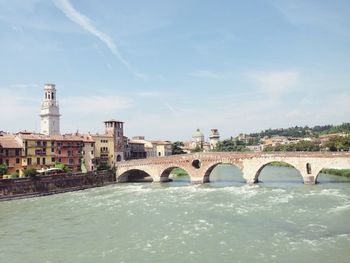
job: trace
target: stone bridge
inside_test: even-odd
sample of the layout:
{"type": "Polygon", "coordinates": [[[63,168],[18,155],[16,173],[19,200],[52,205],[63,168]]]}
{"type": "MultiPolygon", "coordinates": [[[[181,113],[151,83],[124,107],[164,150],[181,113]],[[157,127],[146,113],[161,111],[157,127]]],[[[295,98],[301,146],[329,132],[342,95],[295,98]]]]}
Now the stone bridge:
{"type": "Polygon", "coordinates": [[[169,180],[169,175],[174,168],[180,168],[186,171],[190,176],[192,182],[197,182],[206,183],[210,181],[210,174],[217,165],[222,164],[231,164],[239,168],[242,172],[243,176],[247,183],[254,183],[258,182],[259,175],[262,169],[267,165],[275,161],[287,163],[291,165],[299,171],[305,184],[315,184],[317,181],[317,176],[323,168],[350,169],[350,153],[344,152],[339,153],[323,152],[291,152],[265,153],[212,152],[208,153],[199,153],[150,158],[121,162],[116,165],[116,173],[117,181],[122,182],[130,181],[133,176],[151,176],[154,182],[165,182],[169,180]]]}

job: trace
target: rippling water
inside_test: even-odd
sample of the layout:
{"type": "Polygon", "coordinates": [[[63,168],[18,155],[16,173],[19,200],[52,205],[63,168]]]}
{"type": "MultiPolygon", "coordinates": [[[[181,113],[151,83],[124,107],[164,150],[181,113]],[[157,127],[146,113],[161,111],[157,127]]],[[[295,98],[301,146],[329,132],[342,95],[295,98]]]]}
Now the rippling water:
{"type": "MultiPolygon", "coordinates": [[[[164,184],[122,184],[76,192],[0,203],[0,262],[174,262],[350,262],[350,181],[337,176],[321,175],[319,185],[303,185],[295,170],[288,168],[265,168],[261,177],[262,183],[253,186],[245,185],[237,173],[232,182],[218,182],[205,185],[191,185],[186,182],[176,182],[164,184]]],[[[232,172],[225,166],[215,172],[217,179],[232,172]]]]}

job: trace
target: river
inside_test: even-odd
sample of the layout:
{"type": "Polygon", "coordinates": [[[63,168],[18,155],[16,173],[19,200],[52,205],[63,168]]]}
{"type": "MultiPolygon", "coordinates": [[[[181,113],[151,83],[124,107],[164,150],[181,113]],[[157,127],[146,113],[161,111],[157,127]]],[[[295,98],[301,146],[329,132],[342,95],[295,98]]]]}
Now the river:
{"type": "Polygon", "coordinates": [[[51,196],[0,202],[0,262],[8,263],[23,262],[151,262],[250,262],[320,262],[350,262],[350,180],[342,177],[320,174],[318,185],[304,185],[296,170],[291,168],[273,167],[265,167],[260,177],[261,183],[251,186],[244,184],[237,171],[225,165],[214,170],[211,179],[218,181],[204,185],[192,185],[187,182],[122,184],[51,196]],[[233,178],[230,182],[224,181],[233,178]]]}

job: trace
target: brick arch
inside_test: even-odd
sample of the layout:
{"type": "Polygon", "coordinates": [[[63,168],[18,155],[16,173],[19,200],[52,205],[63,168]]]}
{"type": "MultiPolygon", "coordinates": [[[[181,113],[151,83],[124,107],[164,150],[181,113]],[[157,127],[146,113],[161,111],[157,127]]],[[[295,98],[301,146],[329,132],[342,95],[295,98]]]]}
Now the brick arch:
{"type": "Polygon", "coordinates": [[[240,171],[242,175],[242,179],[244,178],[242,169],[239,164],[235,163],[236,162],[218,161],[220,162],[216,162],[209,165],[206,165],[205,172],[203,178],[203,183],[209,183],[210,181],[210,175],[215,168],[219,165],[221,164],[225,164],[233,166],[238,168],[240,171]]]}
{"type": "Polygon", "coordinates": [[[260,168],[256,171],[254,180],[255,182],[259,182],[259,177],[261,173],[262,170],[268,165],[272,163],[277,161],[280,162],[285,163],[290,165],[295,169],[297,170],[301,178],[303,179],[303,175],[302,171],[298,165],[291,161],[287,160],[270,160],[260,165],[260,168]]]}
{"type": "Polygon", "coordinates": [[[182,169],[187,172],[188,175],[191,179],[191,175],[188,168],[178,165],[174,164],[176,165],[172,165],[169,167],[162,168],[162,171],[160,175],[160,182],[168,182],[170,174],[173,169],[178,168],[182,169]]]}
{"type": "Polygon", "coordinates": [[[142,169],[134,168],[136,169],[131,169],[127,170],[117,177],[117,181],[120,182],[135,182],[137,178],[138,179],[141,179],[141,177],[146,178],[144,177],[148,177],[152,178],[152,181],[154,181],[154,179],[151,174],[146,171],[142,169]]]}

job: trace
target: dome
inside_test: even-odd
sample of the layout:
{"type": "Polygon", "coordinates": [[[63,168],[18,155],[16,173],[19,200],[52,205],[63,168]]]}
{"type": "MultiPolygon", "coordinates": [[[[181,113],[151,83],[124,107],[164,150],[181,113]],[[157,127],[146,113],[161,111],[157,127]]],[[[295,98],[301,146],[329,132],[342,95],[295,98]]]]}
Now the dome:
{"type": "Polygon", "coordinates": [[[204,135],[201,131],[200,133],[200,129],[198,129],[193,133],[192,137],[195,138],[200,137],[204,137],[204,135]]]}

